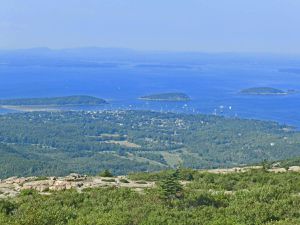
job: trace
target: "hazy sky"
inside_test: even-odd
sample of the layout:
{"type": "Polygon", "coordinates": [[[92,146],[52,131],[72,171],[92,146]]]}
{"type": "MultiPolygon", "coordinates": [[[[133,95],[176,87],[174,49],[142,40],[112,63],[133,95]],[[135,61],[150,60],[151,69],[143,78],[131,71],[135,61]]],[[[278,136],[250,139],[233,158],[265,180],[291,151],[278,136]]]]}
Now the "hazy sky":
{"type": "Polygon", "coordinates": [[[269,52],[300,53],[300,0],[0,0],[0,48],[22,48],[39,47],[62,48],[91,46],[106,47],[120,47],[151,50],[171,50],[233,52],[269,52]]]}

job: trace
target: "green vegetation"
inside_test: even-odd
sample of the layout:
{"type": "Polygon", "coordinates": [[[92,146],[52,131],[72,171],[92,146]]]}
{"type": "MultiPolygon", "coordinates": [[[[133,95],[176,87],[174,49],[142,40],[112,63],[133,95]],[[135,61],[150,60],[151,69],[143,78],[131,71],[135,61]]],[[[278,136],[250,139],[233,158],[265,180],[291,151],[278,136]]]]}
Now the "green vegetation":
{"type": "Polygon", "coordinates": [[[44,176],[40,176],[35,179],[33,180],[37,181],[48,180],[48,177],[44,176]]]}
{"type": "Polygon", "coordinates": [[[63,97],[59,97],[39,98],[32,98],[12,99],[4,99],[0,100],[0,105],[21,106],[62,106],[81,105],[85,105],[83,106],[90,105],[96,105],[105,104],[106,102],[105,100],[98,98],[90,96],[67,96],[63,97]]]}
{"type": "Polygon", "coordinates": [[[22,190],[20,193],[20,196],[29,196],[38,194],[38,192],[34,190],[30,189],[24,189],[26,190],[22,190]]]}
{"type": "Polygon", "coordinates": [[[124,183],[131,183],[126,179],[123,178],[119,180],[121,181],[119,182],[124,183]]]}
{"type": "Polygon", "coordinates": [[[101,177],[113,177],[113,175],[110,171],[106,169],[107,170],[105,170],[99,174],[101,177]]]}
{"type": "MultiPolygon", "coordinates": [[[[155,181],[160,181],[166,179],[171,176],[174,176],[174,170],[170,170],[172,169],[168,170],[165,170],[156,172],[148,173],[143,172],[133,173],[129,174],[128,177],[132,180],[136,180],[155,181]]],[[[186,181],[190,181],[194,180],[194,175],[198,172],[195,170],[188,169],[184,169],[180,168],[182,169],[177,170],[176,177],[180,180],[186,181]]]]}
{"type": "Polygon", "coordinates": [[[102,179],[102,181],[107,182],[116,182],[116,180],[114,179],[102,179]]]}
{"type": "Polygon", "coordinates": [[[141,100],[158,101],[189,101],[191,100],[189,96],[184,93],[163,93],[161,94],[156,94],[140,97],[141,100]]]}
{"type": "Polygon", "coordinates": [[[288,94],[289,92],[274,88],[268,87],[255,87],[253,88],[244,89],[239,92],[243,94],[258,95],[279,95],[288,94]]]}
{"type": "MultiPolygon", "coordinates": [[[[0,224],[11,225],[127,225],[164,225],[168,224],[177,225],[185,224],[192,225],[282,225],[300,224],[300,214],[299,210],[300,200],[300,176],[296,173],[285,173],[281,174],[269,173],[262,170],[255,170],[244,173],[235,173],[223,175],[211,174],[199,171],[187,170],[183,173],[193,173],[194,180],[185,185],[180,185],[174,177],[183,175],[181,169],[176,176],[176,171],[168,171],[156,173],[156,181],[161,184],[156,188],[145,190],[141,193],[128,188],[113,188],[89,189],[79,193],[74,190],[54,192],[49,195],[41,195],[35,192],[27,193],[13,199],[0,200],[0,224]]],[[[140,176],[152,178],[154,174],[148,173],[140,176]]]]}
{"type": "Polygon", "coordinates": [[[147,182],[145,181],[136,181],[137,184],[147,184],[147,182]]]}
{"type": "Polygon", "coordinates": [[[157,171],[170,168],[175,168],[179,165],[194,169],[229,167],[258,163],[265,159],[269,161],[275,161],[299,156],[300,140],[300,133],[289,127],[270,122],[227,118],[205,115],[193,115],[169,113],[163,113],[144,111],[116,111],[82,112],[69,111],[71,112],[37,112],[0,115],[0,179],[12,176],[64,176],[71,173],[89,174],[94,175],[109,168],[114,175],[119,175],[142,171],[157,171]]]}
{"type": "Polygon", "coordinates": [[[168,175],[163,179],[159,182],[159,186],[161,198],[167,201],[171,201],[175,199],[178,199],[183,198],[183,186],[180,184],[179,179],[179,172],[177,169],[176,171],[169,175],[168,175]]]}

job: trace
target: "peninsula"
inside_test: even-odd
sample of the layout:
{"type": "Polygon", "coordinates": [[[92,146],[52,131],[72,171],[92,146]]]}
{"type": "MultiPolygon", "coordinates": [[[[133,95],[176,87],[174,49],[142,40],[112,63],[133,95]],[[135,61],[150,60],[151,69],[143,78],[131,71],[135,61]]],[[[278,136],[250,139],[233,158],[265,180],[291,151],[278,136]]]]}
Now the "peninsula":
{"type": "Polygon", "coordinates": [[[0,105],[3,106],[67,106],[94,105],[98,105],[107,103],[106,101],[100,98],[89,96],[79,95],[75,95],[73,96],[54,97],[40,98],[31,98],[9,99],[4,99],[0,100],[0,105]]]}
{"type": "Polygon", "coordinates": [[[0,99],[0,108],[11,110],[27,112],[42,111],[60,111],[63,107],[82,106],[95,106],[102,105],[107,103],[106,101],[100,98],[89,96],[80,95],[76,96],[77,95],[73,96],[56,97],[38,98],[31,98],[9,99],[0,99]]]}

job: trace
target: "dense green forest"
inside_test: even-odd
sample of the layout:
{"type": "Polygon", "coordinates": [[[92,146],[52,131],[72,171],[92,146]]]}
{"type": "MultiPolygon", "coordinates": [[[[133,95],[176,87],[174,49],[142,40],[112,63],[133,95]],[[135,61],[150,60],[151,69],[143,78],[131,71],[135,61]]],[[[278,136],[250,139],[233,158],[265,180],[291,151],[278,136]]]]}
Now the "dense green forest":
{"type": "Polygon", "coordinates": [[[0,116],[0,178],[13,176],[50,175],[64,175],[74,172],[89,174],[94,174],[98,171],[109,168],[115,174],[125,174],[135,171],[156,171],[181,165],[185,167],[198,169],[205,168],[231,167],[260,162],[265,159],[271,161],[291,158],[299,155],[300,143],[300,134],[289,127],[270,122],[236,119],[205,115],[195,115],[168,113],[162,113],[146,111],[110,111],[88,112],[68,111],[70,112],[39,112],[8,114],[0,116]]]}
{"type": "Polygon", "coordinates": [[[77,96],[71,96],[59,97],[39,98],[31,98],[11,99],[4,99],[0,100],[0,105],[11,105],[16,106],[29,105],[41,105],[45,106],[50,105],[60,106],[77,105],[85,105],[83,106],[90,105],[97,105],[106,103],[106,101],[102,99],[96,97],[88,96],[83,96],[79,95],[77,96]]]}
{"type": "Polygon", "coordinates": [[[160,94],[154,94],[141,97],[140,98],[141,100],[158,101],[189,101],[191,100],[189,96],[187,94],[183,93],[162,93],[160,94]]]}
{"type": "Polygon", "coordinates": [[[54,192],[49,195],[43,195],[33,191],[22,191],[19,197],[11,199],[0,200],[0,224],[11,225],[142,225],[180,225],[184,224],[189,225],[293,225],[300,224],[300,213],[299,209],[300,201],[300,174],[291,172],[279,174],[267,172],[263,169],[250,171],[245,173],[219,174],[211,174],[204,172],[182,169],[175,171],[165,171],[157,173],[148,173],[132,174],[131,178],[150,180],[156,180],[157,187],[140,192],[127,188],[111,188],[89,189],[79,193],[74,190],[54,192]],[[185,185],[179,181],[184,181],[185,185]]]}

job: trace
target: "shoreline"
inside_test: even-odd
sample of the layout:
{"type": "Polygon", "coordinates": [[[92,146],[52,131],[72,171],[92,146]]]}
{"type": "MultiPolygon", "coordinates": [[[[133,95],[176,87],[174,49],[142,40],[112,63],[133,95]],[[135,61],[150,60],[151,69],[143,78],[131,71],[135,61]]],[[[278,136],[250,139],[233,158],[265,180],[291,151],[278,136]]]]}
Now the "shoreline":
{"type": "Polygon", "coordinates": [[[93,107],[100,106],[102,105],[0,105],[0,109],[14,110],[17,111],[27,112],[44,111],[53,111],[71,110],[67,108],[76,107],[84,107],[89,106],[93,107]]]}
{"type": "Polygon", "coordinates": [[[44,111],[53,111],[53,112],[57,111],[61,111],[63,109],[58,108],[54,108],[59,106],[53,106],[55,107],[53,108],[48,106],[25,106],[9,105],[2,105],[1,104],[0,109],[14,110],[16,111],[27,112],[44,111]]]}

